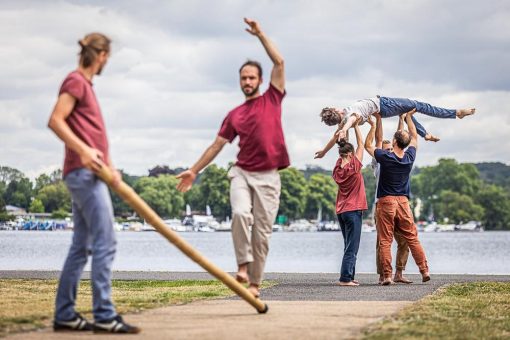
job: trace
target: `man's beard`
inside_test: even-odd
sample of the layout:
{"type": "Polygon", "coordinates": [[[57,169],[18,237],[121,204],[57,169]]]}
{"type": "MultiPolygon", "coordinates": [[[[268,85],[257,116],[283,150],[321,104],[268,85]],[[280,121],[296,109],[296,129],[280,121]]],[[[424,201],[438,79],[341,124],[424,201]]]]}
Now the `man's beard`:
{"type": "Polygon", "coordinates": [[[257,86],[250,91],[249,89],[251,88],[247,87],[246,87],[242,89],[242,90],[245,95],[245,96],[250,97],[257,93],[259,89],[259,85],[257,86]],[[251,92],[246,92],[249,91],[251,92]]]}

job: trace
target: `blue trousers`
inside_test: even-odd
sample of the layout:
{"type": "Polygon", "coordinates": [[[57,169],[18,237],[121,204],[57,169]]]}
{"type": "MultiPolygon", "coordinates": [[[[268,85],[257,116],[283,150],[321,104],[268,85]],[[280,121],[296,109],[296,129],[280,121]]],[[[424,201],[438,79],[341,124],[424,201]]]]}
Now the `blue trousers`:
{"type": "MultiPolygon", "coordinates": [[[[456,110],[452,109],[447,109],[433,106],[427,103],[417,101],[405,98],[396,98],[384,97],[380,97],[380,113],[382,118],[397,116],[401,115],[416,108],[416,112],[422,113],[426,115],[438,118],[447,118],[456,119],[456,110]]],[[[412,118],[417,130],[418,135],[424,137],[427,133],[424,127],[418,122],[414,116],[412,118]]]]}
{"type": "Polygon", "coordinates": [[[349,282],[354,280],[357,254],[359,248],[362,224],[362,211],[360,210],[345,212],[337,215],[344,240],[344,250],[340,273],[340,282],[349,282]]]}
{"type": "Polygon", "coordinates": [[[56,299],[55,320],[64,321],[72,320],[76,316],[75,305],[77,290],[82,272],[90,252],[92,256],[91,280],[93,299],[93,314],[96,322],[111,319],[117,315],[111,299],[111,273],[116,247],[116,238],[113,226],[114,222],[112,202],[106,184],[99,179],[88,169],[82,168],[73,171],[66,175],[65,182],[72,196],[72,201],[74,229],[72,243],[61,274],[56,299]]]}

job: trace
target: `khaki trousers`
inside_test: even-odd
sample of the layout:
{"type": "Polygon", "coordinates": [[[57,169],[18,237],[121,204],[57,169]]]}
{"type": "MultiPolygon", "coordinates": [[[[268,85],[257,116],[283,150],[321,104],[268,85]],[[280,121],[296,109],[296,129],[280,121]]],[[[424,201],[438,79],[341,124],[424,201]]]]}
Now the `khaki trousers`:
{"type": "Polygon", "coordinates": [[[424,250],[418,239],[418,235],[413,216],[406,196],[386,196],[379,199],[377,204],[376,211],[377,217],[376,221],[380,247],[379,252],[379,256],[381,261],[383,272],[385,278],[391,277],[392,273],[391,258],[391,245],[393,240],[394,228],[398,229],[403,238],[406,239],[412,255],[419,269],[422,274],[428,271],[428,266],[424,250]]]}
{"type": "MultiPolygon", "coordinates": [[[[406,266],[409,254],[409,247],[405,238],[401,234],[398,228],[394,228],[394,238],[397,243],[396,261],[395,265],[397,270],[404,271],[406,266]]],[[[380,250],[379,251],[380,245],[379,233],[377,233],[376,242],[376,260],[377,274],[381,275],[383,273],[382,266],[379,254],[380,250]]],[[[374,218],[377,222],[377,214],[374,214],[374,218]]],[[[376,205],[377,208],[377,202],[376,205]]]]}
{"type": "Polygon", "coordinates": [[[248,263],[248,272],[250,283],[257,284],[261,283],[269,247],[269,240],[272,233],[272,227],[278,211],[281,184],[279,174],[276,169],[262,172],[250,172],[234,165],[227,174],[231,182],[230,189],[230,199],[232,210],[232,234],[236,257],[238,266],[248,263]]]}

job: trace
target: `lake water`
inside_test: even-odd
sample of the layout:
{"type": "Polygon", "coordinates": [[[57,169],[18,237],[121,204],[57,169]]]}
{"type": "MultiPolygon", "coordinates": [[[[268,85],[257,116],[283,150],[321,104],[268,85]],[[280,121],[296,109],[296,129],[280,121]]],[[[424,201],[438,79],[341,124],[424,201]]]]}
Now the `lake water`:
{"type": "MultiPolygon", "coordinates": [[[[421,233],[419,236],[427,256],[431,273],[472,274],[510,274],[510,232],[483,232],[479,233],[456,232],[452,233],[421,233]]],[[[305,273],[324,272],[339,272],[343,243],[342,235],[338,232],[281,233],[273,233],[265,272],[301,272],[305,273]]],[[[0,231],[0,270],[61,270],[71,241],[72,232],[66,231],[45,232],[39,231],[0,231]]],[[[188,258],[156,232],[117,232],[118,249],[113,269],[125,271],[203,271],[203,269],[188,258]]],[[[215,233],[180,233],[181,236],[218,266],[227,271],[235,271],[236,267],[231,234],[227,232],[215,233]]],[[[375,272],[375,241],[376,233],[362,233],[360,248],[357,263],[357,272],[375,272]]],[[[419,273],[410,255],[406,272],[411,273],[419,273]]],[[[85,270],[91,270],[88,264],[85,270]]]]}

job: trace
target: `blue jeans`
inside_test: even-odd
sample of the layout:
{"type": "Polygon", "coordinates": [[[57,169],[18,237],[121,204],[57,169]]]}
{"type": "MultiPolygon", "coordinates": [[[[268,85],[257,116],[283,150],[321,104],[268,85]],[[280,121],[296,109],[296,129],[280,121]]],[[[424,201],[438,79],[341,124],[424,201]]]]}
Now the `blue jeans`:
{"type": "Polygon", "coordinates": [[[362,224],[362,211],[360,210],[345,212],[337,215],[344,240],[344,252],[340,272],[340,282],[349,282],[354,279],[357,254],[359,248],[362,224]]]}
{"type": "Polygon", "coordinates": [[[61,274],[56,299],[55,320],[62,321],[67,321],[72,319],[76,316],[75,305],[77,290],[80,278],[90,251],[92,255],[91,280],[93,299],[93,313],[95,321],[103,321],[116,317],[115,308],[111,300],[111,270],[116,250],[116,238],[113,225],[114,221],[112,203],[107,186],[88,169],[82,168],[73,171],[66,175],[65,182],[72,196],[72,202],[74,229],[72,243],[61,274]]]}
{"type": "MultiPolygon", "coordinates": [[[[427,103],[417,101],[405,98],[396,98],[384,97],[380,97],[380,113],[382,118],[397,116],[401,115],[416,108],[416,112],[422,113],[426,115],[438,118],[447,118],[456,119],[456,110],[452,109],[447,109],[433,106],[427,103]]],[[[416,126],[417,133],[424,138],[427,133],[424,127],[418,122],[413,115],[413,121],[416,126]]]]}

